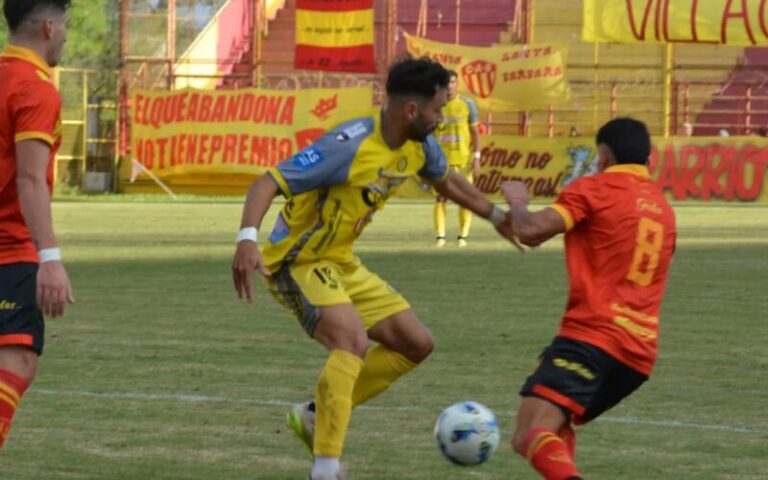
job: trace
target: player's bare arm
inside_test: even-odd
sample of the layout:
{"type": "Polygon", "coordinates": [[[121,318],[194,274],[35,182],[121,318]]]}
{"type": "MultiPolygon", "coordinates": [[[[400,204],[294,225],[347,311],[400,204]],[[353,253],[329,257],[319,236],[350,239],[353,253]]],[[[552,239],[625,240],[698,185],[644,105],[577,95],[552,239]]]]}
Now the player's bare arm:
{"type": "Polygon", "coordinates": [[[257,234],[264,216],[270,207],[274,198],[279,192],[279,187],[271,175],[265,174],[252,184],[247,195],[242,216],[240,230],[237,240],[237,247],[232,267],[234,286],[240,300],[245,296],[250,304],[252,300],[253,271],[257,269],[263,276],[269,276],[270,274],[263,262],[262,256],[257,244],[257,234]]]}
{"type": "Polygon", "coordinates": [[[526,185],[519,181],[510,181],[501,185],[502,194],[510,207],[509,215],[513,227],[513,233],[522,244],[531,247],[538,246],[558,234],[565,232],[566,228],[565,222],[558,212],[551,208],[547,208],[536,212],[529,212],[528,205],[530,199],[526,185]]]}
{"type": "Polygon", "coordinates": [[[502,209],[492,203],[475,187],[464,178],[453,171],[452,170],[443,182],[435,184],[436,191],[441,195],[470,210],[474,213],[490,221],[499,233],[513,243],[515,247],[522,251],[522,247],[517,240],[505,213],[502,209]]]}
{"type": "Polygon", "coordinates": [[[27,226],[39,252],[55,252],[58,258],[41,258],[37,277],[36,300],[44,314],[53,318],[63,316],[66,303],[75,303],[69,278],[59,256],[57,242],[53,227],[50,203],[51,199],[46,177],[51,147],[40,140],[26,140],[15,144],[16,156],[19,160],[17,170],[17,184],[21,209],[27,226]]]}

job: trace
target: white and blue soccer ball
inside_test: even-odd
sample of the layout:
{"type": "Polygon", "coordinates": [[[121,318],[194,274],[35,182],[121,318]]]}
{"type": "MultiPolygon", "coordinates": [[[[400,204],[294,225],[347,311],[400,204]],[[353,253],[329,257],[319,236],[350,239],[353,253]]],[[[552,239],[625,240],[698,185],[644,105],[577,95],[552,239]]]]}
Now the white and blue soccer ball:
{"type": "Polygon", "coordinates": [[[471,401],[464,401],[452,405],[443,411],[436,423],[434,433],[438,447],[443,456],[455,464],[467,466],[481,464],[488,460],[498,447],[500,436],[498,423],[495,414],[487,407],[477,402],[471,401]]]}

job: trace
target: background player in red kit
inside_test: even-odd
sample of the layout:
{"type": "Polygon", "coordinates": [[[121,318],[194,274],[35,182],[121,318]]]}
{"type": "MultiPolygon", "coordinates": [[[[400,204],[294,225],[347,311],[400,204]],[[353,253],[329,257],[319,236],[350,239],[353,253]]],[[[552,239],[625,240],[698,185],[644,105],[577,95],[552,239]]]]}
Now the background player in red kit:
{"type": "Polygon", "coordinates": [[[9,42],[0,56],[0,448],[6,438],[17,406],[36,373],[38,358],[43,349],[44,322],[43,314],[53,317],[62,316],[66,304],[73,301],[69,278],[63,266],[52,224],[50,201],[53,182],[54,158],[61,142],[60,127],[61,100],[51,80],[51,68],[57,65],[66,37],[67,13],[70,0],[4,0],[3,12],[10,30],[9,42]]]}
{"type": "Polygon", "coordinates": [[[629,395],[648,379],[656,359],[660,307],[675,246],[676,231],[674,212],[650,177],[646,165],[651,152],[650,137],[645,124],[624,117],[607,123],[597,132],[598,174],[581,178],[566,186],[555,203],[542,211],[528,212],[529,195],[522,182],[506,182],[501,189],[511,208],[510,215],[521,243],[534,247],[565,231],[566,262],[570,283],[568,303],[558,334],[541,355],[539,368],[525,381],[512,446],[546,479],[561,480],[582,478],[574,464],[575,435],[570,426],[593,420],[629,395]]]}

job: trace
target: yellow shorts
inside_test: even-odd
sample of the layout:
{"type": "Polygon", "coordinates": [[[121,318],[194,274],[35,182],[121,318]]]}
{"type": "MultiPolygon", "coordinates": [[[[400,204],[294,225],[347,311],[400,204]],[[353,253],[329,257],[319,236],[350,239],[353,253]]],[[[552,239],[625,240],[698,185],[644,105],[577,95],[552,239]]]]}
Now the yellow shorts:
{"type": "Polygon", "coordinates": [[[294,264],[282,267],[267,279],[269,291],[278,302],[292,312],[306,332],[312,337],[320,315],[320,307],[343,304],[353,304],[362,320],[367,331],[379,322],[397,313],[410,309],[409,303],[386,282],[359,263],[341,265],[330,261],[320,261],[306,264],[294,264]]]}

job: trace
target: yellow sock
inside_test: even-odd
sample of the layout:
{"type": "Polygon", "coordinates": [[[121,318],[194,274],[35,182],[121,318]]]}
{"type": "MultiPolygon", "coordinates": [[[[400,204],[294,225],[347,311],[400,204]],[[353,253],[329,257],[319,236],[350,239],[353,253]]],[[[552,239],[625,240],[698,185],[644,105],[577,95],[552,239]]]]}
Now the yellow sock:
{"type": "Polygon", "coordinates": [[[472,218],[472,213],[470,210],[463,208],[459,208],[459,229],[460,231],[459,236],[464,238],[468,237],[470,229],[472,218]]]}
{"type": "Polygon", "coordinates": [[[315,455],[339,458],[342,454],[343,446],[351,414],[352,404],[352,393],[363,365],[363,360],[357,356],[347,351],[337,349],[331,351],[324,368],[319,377],[315,392],[316,408],[314,451],[315,455]]]}
{"type": "Polygon", "coordinates": [[[445,202],[436,202],[434,210],[434,225],[435,233],[437,237],[445,237],[446,224],[446,206],[445,202]]]}
{"type": "Polygon", "coordinates": [[[378,344],[375,348],[369,349],[364,360],[363,368],[355,385],[352,397],[352,404],[353,408],[373,398],[387,389],[400,377],[414,369],[417,365],[399,354],[378,344]]]}

